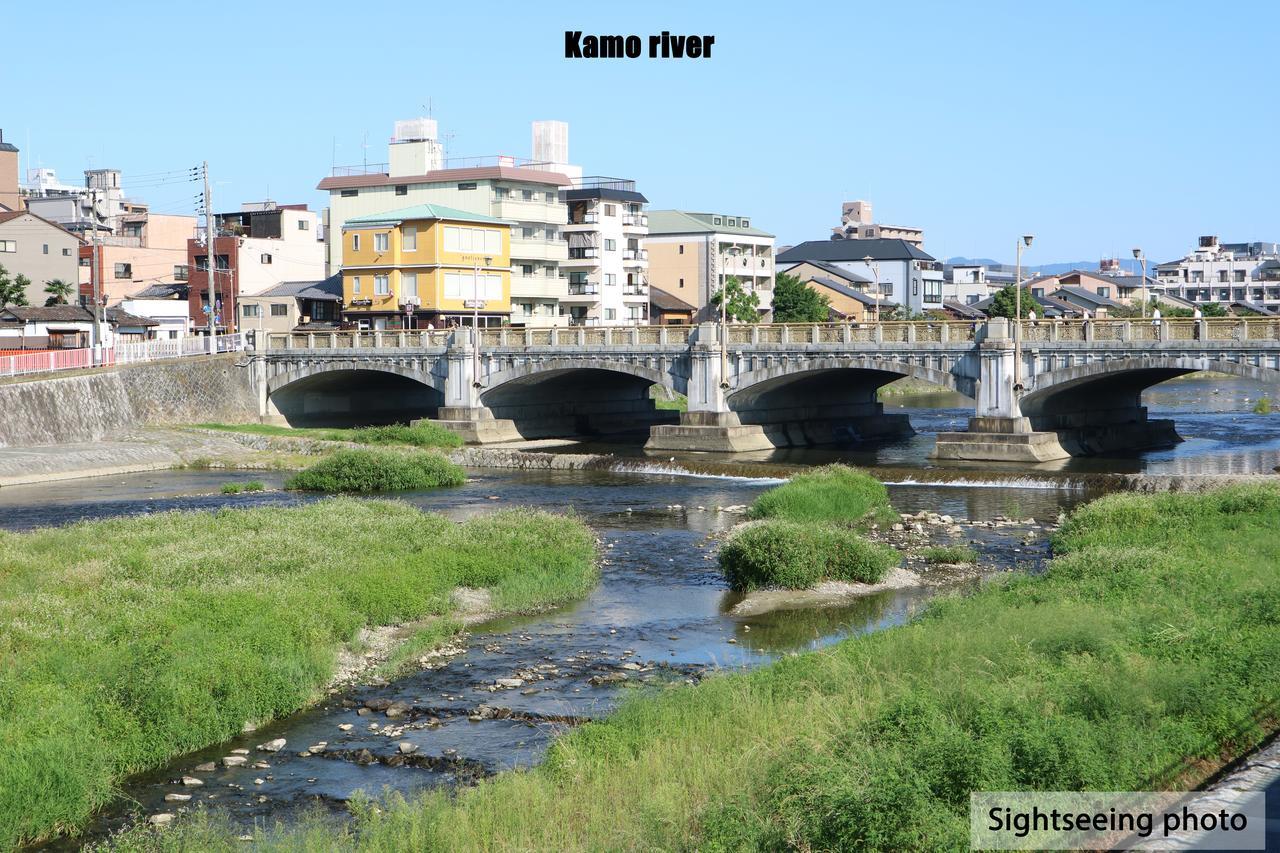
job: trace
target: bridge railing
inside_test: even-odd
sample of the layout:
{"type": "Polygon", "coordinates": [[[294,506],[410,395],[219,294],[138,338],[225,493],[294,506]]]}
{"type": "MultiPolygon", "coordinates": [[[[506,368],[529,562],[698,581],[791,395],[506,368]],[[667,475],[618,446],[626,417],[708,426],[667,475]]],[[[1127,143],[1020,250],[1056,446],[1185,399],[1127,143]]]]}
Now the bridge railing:
{"type": "Polygon", "coordinates": [[[1252,340],[1267,341],[1280,341],[1280,318],[1218,318],[1197,320],[1185,318],[1164,319],[1042,320],[1021,322],[1023,342],[1124,342],[1131,343],[1150,342],[1195,341],[1243,342],[1252,340]]]}

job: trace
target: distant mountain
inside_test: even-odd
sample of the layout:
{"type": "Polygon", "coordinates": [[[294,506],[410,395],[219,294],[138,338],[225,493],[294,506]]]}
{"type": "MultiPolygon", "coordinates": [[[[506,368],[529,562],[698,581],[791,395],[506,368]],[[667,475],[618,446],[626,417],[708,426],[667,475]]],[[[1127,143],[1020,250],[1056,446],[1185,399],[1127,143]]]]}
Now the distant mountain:
{"type": "MultiPolygon", "coordinates": [[[[1094,271],[1098,270],[1100,265],[1098,261],[1079,261],[1032,265],[1024,265],[1024,275],[1060,274],[1073,270],[1094,271]]],[[[961,256],[946,259],[945,263],[949,265],[962,264],[979,264],[989,266],[1000,265],[1002,262],[987,258],[968,258],[961,256]]],[[[1131,274],[1139,274],[1141,270],[1141,264],[1135,259],[1129,258],[1120,260],[1121,269],[1125,272],[1131,274]]],[[[1148,261],[1148,273],[1150,276],[1153,263],[1148,261]]],[[[1007,264],[1011,269],[1014,264],[1007,264]]]]}

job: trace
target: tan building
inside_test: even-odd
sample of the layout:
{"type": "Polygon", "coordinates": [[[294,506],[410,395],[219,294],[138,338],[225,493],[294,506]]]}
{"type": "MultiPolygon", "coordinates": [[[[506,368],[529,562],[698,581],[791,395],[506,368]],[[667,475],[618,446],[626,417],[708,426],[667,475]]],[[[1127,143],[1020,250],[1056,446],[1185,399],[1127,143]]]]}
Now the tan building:
{"type": "Polygon", "coordinates": [[[897,307],[896,303],[883,299],[878,304],[875,297],[873,280],[833,265],[815,261],[806,261],[787,269],[785,273],[800,279],[806,286],[827,298],[832,319],[861,323],[876,320],[877,310],[883,314],[897,307]]]}
{"type": "MultiPolygon", "coordinates": [[[[100,294],[110,306],[155,284],[187,282],[189,274],[187,245],[196,232],[197,220],[192,216],[150,214],[146,211],[122,215],[115,234],[99,233],[97,242],[100,294]]],[[[80,251],[79,291],[86,298],[92,298],[95,247],[91,235],[80,251]]]]}
{"type": "Polygon", "coordinates": [[[26,292],[27,301],[34,306],[43,306],[46,300],[45,286],[55,279],[64,281],[74,289],[78,272],[78,257],[82,240],[61,227],[29,212],[17,211],[0,212],[0,263],[12,278],[20,273],[32,281],[26,292]]]}
{"type": "Polygon", "coordinates": [[[337,330],[340,326],[342,309],[342,276],[338,274],[321,281],[284,282],[259,294],[239,296],[239,328],[243,331],[255,331],[261,333],[286,333],[291,331],[325,333],[337,330]]]}
{"type": "Polygon", "coordinates": [[[748,217],[713,213],[700,213],[672,210],[649,212],[649,231],[644,244],[648,252],[650,285],[696,307],[695,320],[699,322],[713,319],[716,312],[710,298],[720,290],[728,276],[736,277],[745,289],[759,296],[758,309],[763,319],[771,314],[774,276],[774,235],[753,227],[748,217]]]}
{"type": "Polygon", "coordinates": [[[19,179],[19,150],[13,145],[4,141],[2,129],[0,131],[0,212],[22,210],[24,206],[22,200],[19,179]]]}
{"type": "Polygon", "coordinates": [[[859,240],[864,239],[901,239],[918,248],[923,248],[924,232],[922,228],[882,224],[873,222],[872,203],[865,200],[845,201],[842,206],[841,225],[833,228],[833,239],[859,240]]]}
{"type": "Polygon", "coordinates": [[[649,325],[691,325],[696,311],[694,306],[659,288],[650,287],[649,292],[649,325]]]}

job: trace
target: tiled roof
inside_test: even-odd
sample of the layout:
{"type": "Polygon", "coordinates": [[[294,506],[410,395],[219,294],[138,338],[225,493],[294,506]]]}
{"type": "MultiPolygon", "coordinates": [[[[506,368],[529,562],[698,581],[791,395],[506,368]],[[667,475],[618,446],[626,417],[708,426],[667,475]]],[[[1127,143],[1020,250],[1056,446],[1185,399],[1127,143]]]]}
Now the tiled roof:
{"type": "Polygon", "coordinates": [[[118,308],[109,307],[105,311],[105,318],[109,324],[120,326],[142,326],[147,327],[160,325],[159,321],[151,318],[135,315],[118,308]]]}
{"type": "Polygon", "coordinates": [[[816,240],[803,242],[779,254],[777,258],[778,262],[823,261],[859,261],[869,256],[874,260],[917,260],[934,261],[933,257],[902,239],[887,238],[883,239],[835,240],[816,240]]]}
{"type": "Polygon", "coordinates": [[[508,221],[481,214],[473,213],[437,204],[421,204],[415,206],[374,214],[351,218],[346,220],[343,227],[379,224],[394,224],[405,221],[416,220],[446,220],[472,222],[490,224],[510,224],[508,221]]]}
{"type": "Polygon", "coordinates": [[[319,300],[341,300],[343,291],[341,274],[318,281],[299,281],[285,282],[253,296],[268,297],[291,297],[319,300]]]}
{"type": "MultiPolygon", "coordinates": [[[[877,304],[875,298],[864,293],[827,277],[813,276],[808,280],[869,306],[877,304]]],[[[887,300],[881,299],[878,304],[883,307],[890,304],[887,300]]]]}
{"type": "Polygon", "coordinates": [[[650,286],[650,302],[652,306],[667,312],[692,312],[697,311],[695,307],[664,290],[650,286]]]}
{"type": "Polygon", "coordinates": [[[92,322],[92,316],[88,310],[78,305],[32,306],[15,306],[11,305],[0,311],[0,316],[9,315],[18,321],[27,322],[92,322]]]}
{"type": "Polygon", "coordinates": [[[812,260],[792,262],[789,268],[783,271],[788,272],[798,266],[805,264],[813,266],[826,272],[831,276],[849,282],[861,284],[872,284],[874,279],[844,269],[834,264],[822,261],[812,260]]]}
{"type": "Polygon", "coordinates": [[[1072,296],[1094,303],[1095,305],[1107,307],[1123,307],[1121,303],[1117,302],[1106,297],[1103,297],[1086,289],[1069,285],[1061,285],[1050,295],[1055,297],[1060,293],[1064,292],[1072,296]]]}
{"type": "Polygon", "coordinates": [[[772,238],[774,235],[753,227],[731,226],[727,224],[729,218],[741,221],[742,217],[726,216],[721,214],[701,213],[677,210],[650,210],[649,215],[649,235],[678,234],[723,234],[764,237],[772,238]],[[720,225],[713,222],[716,218],[720,219],[720,225]]]}

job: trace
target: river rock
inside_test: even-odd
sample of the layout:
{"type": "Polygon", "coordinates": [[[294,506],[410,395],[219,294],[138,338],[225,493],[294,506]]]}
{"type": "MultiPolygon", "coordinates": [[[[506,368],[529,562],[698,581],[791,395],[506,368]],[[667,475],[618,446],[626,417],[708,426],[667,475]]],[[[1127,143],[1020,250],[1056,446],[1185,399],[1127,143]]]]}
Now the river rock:
{"type": "Polygon", "coordinates": [[[399,752],[404,755],[411,754],[417,751],[418,747],[416,744],[407,741],[403,741],[398,743],[397,747],[399,752]]]}
{"type": "Polygon", "coordinates": [[[174,793],[167,793],[163,799],[167,802],[186,802],[192,800],[192,795],[188,794],[174,793]]]}
{"type": "Polygon", "coordinates": [[[245,766],[248,762],[246,757],[238,755],[229,755],[222,759],[223,766],[228,768],[245,766]]]}
{"type": "Polygon", "coordinates": [[[357,710],[357,715],[362,717],[369,716],[373,713],[373,710],[367,707],[363,707],[357,710]]]}
{"type": "Polygon", "coordinates": [[[402,701],[396,701],[386,708],[384,713],[387,718],[399,718],[404,716],[410,711],[410,705],[402,701]]]}
{"type": "Polygon", "coordinates": [[[626,676],[620,672],[613,672],[591,677],[588,681],[589,684],[596,686],[621,682],[626,680],[626,676]]]}
{"type": "Polygon", "coordinates": [[[152,825],[157,826],[168,826],[174,819],[174,815],[171,813],[159,813],[151,816],[150,817],[148,822],[152,825]]]}
{"type": "Polygon", "coordinates": [[[375,757],[370,750],[366,748],[358,751],[353,758],[354,762],[358,765],[363,766],[368,766],[376,761],[375,757]]]}
{"type": "Polygon", "coordinates": [[[312,754],[321,754],[325,752],[327,748],[327,741],[322,741],[312,745],[308,748],[308,752],[312,754]]]}
{"type": "Polygon", "coordinates": [[[642,665],[634,662],[625,662],[620,665],[620,668],[624,670],[635,671],[643,669],[642,665]]]}
{"type": "Polygon", "coordinates": [[[194,768],[196,772],[214,772],[216,768],[215,762],[205,762],[198,765],[194,768]]]}
{"type": "Polygon", "coordinates": [[[513,677],[511,678],[500,678],[495,680],[495,684],[500,687],[510,689],[519,687],[524,684],[524,679],[513,677]]]}
{"type": "Polygon", "coordinates": [[[242,755],[246,756],[250,754],[250,750],[246,748],[238,748],[230,751],[230,754],[235,755],[242,755]]]}
{"type": "Polygon", "coordinates": [[[277,752],[285,747],[287,741],[283,738],[277,738],[258,745],[258,750],[266,752],[277,752]]]}
{"type": "Polygon", "coordinates": [[[338,724],[338,729],[345,732],[353,730],[353,724],[348,723],[338,724]]]}
{"type": "Polygon", "coordinates": [[[181,782],[182,785],[189,787],[196,787],[204,785],[203,780],[192,776],[183,776],[181,782]]]}
{"type": "Polygon", "coordinates": [[[377,697],[365,701],[365,707],[372,711],[384,711],[393,704],[393,700],[383,697],[377,697]]]}
{"type": "Polygon", "coordinates": [[[904,525],[900,523],[896,523],[892,525],[891,531],[896,532],[901,532],[905,530],[904,525]]]}

